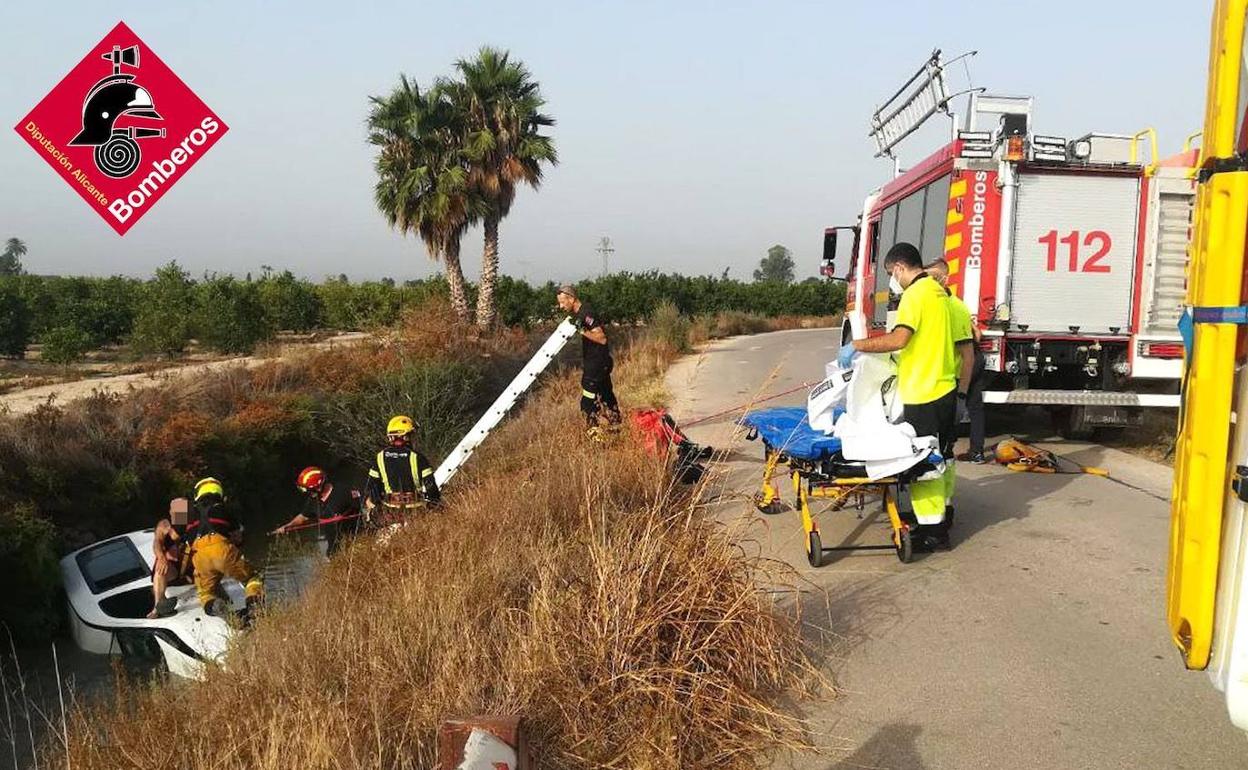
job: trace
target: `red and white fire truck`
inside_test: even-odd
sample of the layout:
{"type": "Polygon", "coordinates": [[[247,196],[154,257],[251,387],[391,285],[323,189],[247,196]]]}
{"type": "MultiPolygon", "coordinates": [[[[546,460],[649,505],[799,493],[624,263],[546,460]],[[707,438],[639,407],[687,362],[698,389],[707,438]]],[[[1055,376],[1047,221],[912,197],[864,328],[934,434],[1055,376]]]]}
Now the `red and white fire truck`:
{"type": "MultiPolygon", "coordinates": [[[[986,403],[1047,405],[1061,421],[1060,427],[1073,435],[1136,422],[1144,406],[1178,407],[1183,346],[1176,324],[1182,312],[1197,149],[1158,162],[1155,135],[1150,129],[1133,135],[1091,133],[1074,140],[1032,133],[1032,99],[970,92],[966,119],[952,141],[867,196],[857,225],[825,230],[823,274],[832,274],[838,243],[852,236],[843,340],[885,332],[899,297],[890,294],[883,258],[893,244],[906,240],[919,248],[926,263],[941,256],[949,263],[949,288],[966,302],[982,332],[981,348],[986,358],[986,403]]],[[[920,90],[920,98],[938,106],[949,99],[942,82],[932,87],[930,79],[921,86],[937,89],[935,99],[920,90]]],[[[872,129],[899,130],[877,111],[872,129]]],[[[915,111],[914,100],[896,109],[915,111]]],[[[890,137],[876,137],[883,148],[890,137]]]]}

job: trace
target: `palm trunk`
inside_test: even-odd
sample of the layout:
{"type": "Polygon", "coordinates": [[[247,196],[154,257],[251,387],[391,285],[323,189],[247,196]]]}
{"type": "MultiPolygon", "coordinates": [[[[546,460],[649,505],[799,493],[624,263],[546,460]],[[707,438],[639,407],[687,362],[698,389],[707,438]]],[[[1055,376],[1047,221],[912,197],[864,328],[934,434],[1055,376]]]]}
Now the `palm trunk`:
{"type": "Polygon", "coordinates": [[[484,218],[484,245],[477,306],[477,324],[484,329],[493,325],[496,315],[495,294],[498,272],[499,220],[497,215],[491,214],[484,218]]]}
{"type": "Polygon", "coordinates": [[[467,299],[465,282],[460,261],[460,243],[458,238],[454,238],[446,245],[443,256],[445,271],[449,287],[451,304],[454,311],[461,322],[467,323],[471,322],[471,313],[467,299]]]}

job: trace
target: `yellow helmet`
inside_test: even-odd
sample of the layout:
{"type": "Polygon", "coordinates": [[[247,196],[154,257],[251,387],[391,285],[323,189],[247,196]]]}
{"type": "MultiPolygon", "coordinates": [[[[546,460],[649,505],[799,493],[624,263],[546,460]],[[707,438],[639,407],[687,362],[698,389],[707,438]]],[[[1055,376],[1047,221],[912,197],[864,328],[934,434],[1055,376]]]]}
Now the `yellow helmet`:
{"type": "Polygon", "coordinates": [[[410,417],[403,415],[399,415],[391,418],[387,426],[387,437],[390,438],[402,437],[414,432],[416,426],[414,422],[410,417]]]}
{"type": "Polygon", "coordinates": [[[212,494],[224,498],[225,494],[223,486],[217,479],[211,477],[207,477],[196,483],[194,490],[194,500],[198,501],[205,496],[212,494]]]}

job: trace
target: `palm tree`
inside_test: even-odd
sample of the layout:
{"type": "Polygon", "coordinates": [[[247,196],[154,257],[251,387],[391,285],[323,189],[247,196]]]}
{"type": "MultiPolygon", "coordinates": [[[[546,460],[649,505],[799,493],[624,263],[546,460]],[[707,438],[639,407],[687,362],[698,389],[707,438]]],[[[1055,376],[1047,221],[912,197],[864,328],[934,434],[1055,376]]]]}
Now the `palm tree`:
{"type": "Polygon", "coordinates": [[[22,271],[21,259],[28,251],[24,242],[17,237],[11,237],[6,240],[4,251],[0,254],[0,275],[19,275],[22,271]]]}
{"type": "Polygon", "coordinates": [[[477,309],[477,323],[485,328],[493,324],[496,311],[494,297],[499,261],[499,222],[508,214],[515,197],[517,185],[524,183],[536,189],[541,183],[544,164],[557,164],[557,156],[553,140],[540,131],[555,124],[554,118],[540,112],[545,103],[540,93],[540,87],[522,62],[512,60],[508,52],[484,46],[472,60],[460,59],[455,65],[462,81],[443,81],[440,85],[463,114],[466,126],[465,153],[469,168],[469,185],[481,202],[484,243],[477,309]]]}
{"type": "Polygon", "coordinates": [[[399,85],[387,96],[369,98],[372,104],[368,120],[369,142],[379,148],[375,166],[378,177],[374,191],[376,204],[391,226],[405,235],[414,232],[421,237],[431,257],[444,265],[454,310],[462,321],[469,322],[471,317],[460,259],[460,242],[463,234],[479,213],[480,206],[469,188],[467,167],[463,155],[462,141],[465,131],[460,114],[443,91],[436,88],[422,93],[416,83],[402,75],[399,85]]]}

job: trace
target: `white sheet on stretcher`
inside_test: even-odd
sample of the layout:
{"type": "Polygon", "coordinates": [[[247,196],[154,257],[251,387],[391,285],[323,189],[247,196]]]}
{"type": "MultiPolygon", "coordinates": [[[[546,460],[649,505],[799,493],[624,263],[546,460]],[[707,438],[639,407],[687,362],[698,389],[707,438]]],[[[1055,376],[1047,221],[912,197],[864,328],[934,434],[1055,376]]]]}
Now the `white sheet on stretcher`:
{"type": "Polygon", "coordinates": [[[864,462],[868,477],[873,480],[904,472],[938,450],[938,439],[933,436],[918,437],[910,424],[902,421],[903,409],[896,387],[896,366],[890,355],[858,355],[851,370],[843,370],[834,362],[827,365],[827,379],[811,391],[808,400],[808,420],[813,428],[836,436],[842,440],[842,456],[847,460],[864,462]],[[834,410],[839,407],[846,411],[833,423],[834,410]]]}

